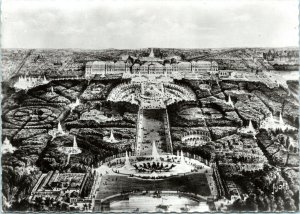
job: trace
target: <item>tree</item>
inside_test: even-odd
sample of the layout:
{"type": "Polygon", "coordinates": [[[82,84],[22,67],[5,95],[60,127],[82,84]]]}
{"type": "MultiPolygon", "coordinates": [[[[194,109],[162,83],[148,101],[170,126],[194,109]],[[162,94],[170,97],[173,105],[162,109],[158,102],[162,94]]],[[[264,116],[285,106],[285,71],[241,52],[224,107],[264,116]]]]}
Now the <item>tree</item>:
{"type": "Polygon", "coordinates": [[[40,197],[36,197],[35,200],[35,208],[39,211],[42,209],[43,199],[40,197]]]}
{"type": "Polygon", "coordinates": [[[249,197],[246,199],[246,203],[245,210],[248,211],[258,211],[258,208],[256,200],[256,195],[253,193],[251,193],[249,197]]]}
{"type": "Polygon", "coordinates": [[[231,210],[234,211],[243,211],[244,209],[245,204],[243,202],[241,199],[237,199],[239,200],[234,201],[232,205],[231,206],[231,210]]]}
{"type": "Polygon", "coordinates": [[[56,208],[55,206],[56,210],[56,211],[60,211],[61,209],[62,204],[60,203],[62,202],[58,201],[56,203],[56,208]]]}
{"type": "Polygon", "coordinates": [[[45,201],[45,205],[49,207],[51,203],[51,201],[49,197],[46,197],[45,201]]]}
{"type": "Polygon", "coordinates": [[[290,137],[287,137],[286,142],[286,148],[288,149],[291,144],[290,139],[290,137]]]}
{"type": "Polygon", "coordinates": [[[69,211],[69,205],[65,203],[63,203],[61,207],[61,210],[64,211],[69,211]]]}
{"type": "Polygon", "coordinates": [[[293,196],[294,202],[295,200],[296,209],[299,210],[299,189],[293,196]]]}
{"type": "Polygon", "coordinates": [[[87,204],[84,204],[83,208],[85,209],[83,210],[87,210],[87,206],[88,208],[87,204]]]}
{"type": "Polygon", "coordinates": [[[279,196],[277,198],[277,211],[283,211],[284,209],[284,203],[283,199],[279,196]]]}
{"type": "Polygon", "coordinates": [[[291,144],[289,147],[289,151],[291,154],[294,150],[294,148],[291,144]]]}
{"type": "Polygon", "coordinates": [[[257,206],[259,211],[266,211],[267,209],[266,210],[267,205],[265,203],[264,197],[261,195],[260,194],[257,198],[257,206]]]}
{"type": "Polygon", "coordinates": [[[286,198],[285,201],[285,209],[288,211],[296,211],[297,209],[295,205],[295,202],[292,198],[288,197],[290,198],[286,198]]]}
{"type": "Polygon", "coordinates": [[[20,202],[16,201],[13,203],[11,208],[13,209],[11,210],[17,211],[15,210],[20,211],[28,211],[30,207],[30,204],[28,200],[27,199],[24,199],[20,200],[20,202]]]}
{"type": "Polygon", "coordinates": [[[277,210],[277,205],[275,199],[276,198],[272,195],[269,196],[270,206],[270,211],[273,212],[277,210]]]}
{"type": "Polygon", "coordinates": [[[270,204],[271,206],[271,201],[269,199],[267,195],[265,195],[263,201],[264,199],[265,208],[264,206],[264,211],[270,212],[271,208],[270,204]]]}
{"type": "Polygon", "coordinates": [[[294,147],[294,151],[292,152],[297,153],[298,151],[297,147],[294,147]]]}

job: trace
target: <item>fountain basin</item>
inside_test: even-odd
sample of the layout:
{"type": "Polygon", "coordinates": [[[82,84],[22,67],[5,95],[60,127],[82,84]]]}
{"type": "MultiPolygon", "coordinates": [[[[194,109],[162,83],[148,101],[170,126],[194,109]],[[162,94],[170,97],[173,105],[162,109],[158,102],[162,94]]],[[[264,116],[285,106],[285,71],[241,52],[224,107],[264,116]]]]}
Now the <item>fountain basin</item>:
{"type": "Polygon", "coordinates": [[[172,161],[168,161],[167,155],[162,155],[160,160],[145,160],[137,161],[137,158],[133,156],[129,157],[131,161],[124,165],[122,163],[114,165],[112,169],[115,173],[126,175],[133,177],[136,177],[144,179],[163,179],[172,176],[183,175],[187,173],[204,170],[210,168],[196,159],[185,158],[185,161],[181,161],[179,157],[174,156],[172,161]]]}

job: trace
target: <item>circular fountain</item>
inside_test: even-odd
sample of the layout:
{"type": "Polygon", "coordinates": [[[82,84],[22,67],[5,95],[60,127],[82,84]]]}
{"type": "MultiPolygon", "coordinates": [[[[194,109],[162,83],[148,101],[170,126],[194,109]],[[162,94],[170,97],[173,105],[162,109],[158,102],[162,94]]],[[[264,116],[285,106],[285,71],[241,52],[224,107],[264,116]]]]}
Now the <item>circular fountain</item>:
{"type": "Polygon", "coordinates": [[[152,155],[146,156],[133,156],[129,157],[127,151],[126,153],[125,162],[122,164],[116,164],[112,170],[117,173],[145,179],[163,179],[168,177],[191,172],[195,170],[199,169],[210,168],[204,164],[197,160],[184,157],[182,150],[180,156],[176,155],[169,155],[167,154],[163,155],[159,155],[156,146],[155,142],[153,141],[152,155]]]}

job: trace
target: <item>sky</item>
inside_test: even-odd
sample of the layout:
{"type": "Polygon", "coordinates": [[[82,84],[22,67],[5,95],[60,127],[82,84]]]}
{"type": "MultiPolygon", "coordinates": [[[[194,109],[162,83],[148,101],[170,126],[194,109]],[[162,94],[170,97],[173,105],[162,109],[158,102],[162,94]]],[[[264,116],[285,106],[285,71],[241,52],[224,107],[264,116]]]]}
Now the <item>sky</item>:
{"type": "Polygon", "coordinates": [[[238,47],[275,47],[298,46],[298,0],[228,0],[224,1],[220,0],[120,0],[10,0],[2,0],[1,11],[1,20],[2,24],[1,33],[1,47],[6,48],[66,48],[99,49],[113,48],[122,49],[134,49],[150,47],[173,48],[215,48],[238,47]]]}

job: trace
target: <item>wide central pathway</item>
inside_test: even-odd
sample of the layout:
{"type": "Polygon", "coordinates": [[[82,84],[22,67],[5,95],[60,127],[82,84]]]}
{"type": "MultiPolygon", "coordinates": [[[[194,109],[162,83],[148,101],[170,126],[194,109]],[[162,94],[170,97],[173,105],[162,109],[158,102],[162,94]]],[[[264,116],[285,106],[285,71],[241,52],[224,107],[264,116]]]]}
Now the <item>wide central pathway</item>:
{"type": "Polygon", "coordinates": [[[145,109],[143,112],[143,124],[141,128],[142,128],[143,142],[142,142],[140,155],[151,155],[152,153],[152,144],[154,140],[157,148],[160,155],[163,151],[163,145],[161,144],[165,143],[165,136],[163,118],[164,110],[160,109],[145,109]]]}

